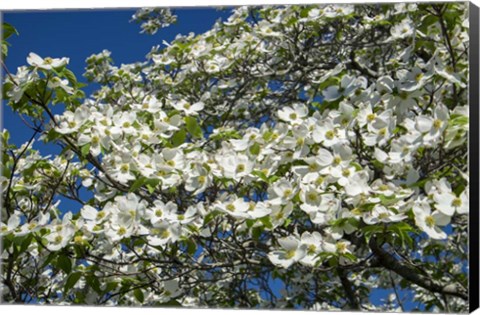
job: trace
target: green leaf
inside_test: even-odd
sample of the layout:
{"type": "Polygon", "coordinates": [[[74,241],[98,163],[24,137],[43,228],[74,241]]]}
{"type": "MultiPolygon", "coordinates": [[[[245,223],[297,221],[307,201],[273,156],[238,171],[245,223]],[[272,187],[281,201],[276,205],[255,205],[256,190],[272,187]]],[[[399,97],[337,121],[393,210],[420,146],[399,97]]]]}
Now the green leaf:
{"type": "Polygon", "coordinates": [[[118,284],[118,282],[110,282],[106,284],[105,292],[107,292],[107,293],[112,291],[117,288],[118,284]]]}
{"type": "Polygon", "coordinates": [[[165,306],[174,307],[178,307],[182,306],[179,302],[174,299],[173,299],[169,301],[161,304],[158,306],[165,306]]]}
{"type": "Polygon", "coordinates": [[[210,222],[216,217],[221,214],[218,210],[215,210],[206,215],[204,219],[204,223],[202,224],[206,225],[210,222]]]}
{"type": "Polygon", "coordinates": [[[260,153],[260,146],[259,144],[255,142],[249,149],[249,151],[251,154],[256,156],[257,155],[260,153]]]}
{"type": "Polygon", "coordinates": [[[273,134],[274,133],[268,130],[267,131],[263,133],[262,137],[264,141],[268,142],[271,138],[273,134]]]}
{"type": "Polygon", "coordinates": [[[251,173],[251,174],[256,176],[263,180],[264,181],[268,183],[269,181],[266,175],[262,171],[254,170],[251,173]]]}
{"type": "Polygon", "coordinates": [[[378,195],[378,197],[380,200],[382,205],[387,206],[391,205],[396,203],[398,199],[393,195],[392,196],[378,195]]]}
{"type": "Polygon", "coordinates": [[[144,301],[144,295],[141,289],[138,288],[134,290],[133,293],[138,302],[143,303],[144,301]]]}
{"type": "Polygon", "coordinates": [[[263,228],[259,227],[254,227],[252,230],[252,238],[257,241],[258,241],[263,231],[263,228]]]}
{"type": "Polygon", "coordinates": [[[203,133],[196,119],[196,118],[191,117],[187,116],[186,118],[185,116],[185,121],[188,132],[194,137],[198,138],[202,138],[203,137],[203,133]]]}
{"type": "Polygon", "coordinates": [[[57,252],[53,252],[49,254],[46,259],[41,266],[40,269],[42,269],[49,265],[52,261],[57,255],[57,252]]]}
{"type": "Polygon", "coordinates": [[[67,277],[66,283],[64,288],[64,292],[68,292],[70,289],[74,287],[74,286],[78,281],[81,277],[82,274],[80,272],[76,272],[71,274],[67,277]]]}
{"type": "Polygon", "coordinates": [[[57,264],[56,266],[62,270],[67,274],[68,274],[71,272],[72,268],[72,264],[70,258],[65,255],[59,255],[57,259],[57,264]]]}
{"type": "Polygon", "coordinates": [[[283,226],[286,227],[287,227],[291,224],[292,220],[291,218],[287,218],[284,223],[283,226]]]}
{"type": "Polygon", "coordinates": [[[4,41],[2,41],[1,46],[2,55],[2,59],[5,59],[7,57],[8,53],[8,46],[6,42],[4,41]]]}
{"type": "Polygon", "coordinates": [[[271,222],[271,218],[268,216],[264,216],[266,217],[263,217],[259,219],[266,228],[271,229],[273,228],[273,226],[271,222]]]}
{"type": "Polygon", "coordinates": [[[378,233],[382,233],[384,230],[385,229],[381,226],[376,225],[372,225],[370,226],[366,226],[362,228],[363,233],[366,241],[368,243],[371,237],[374,235],[378,233]]]}
{"type": "Polygon", "coordinates": [[[29,234],[22,242],[20,246],[20,252],[22,253],[26,251],[31,243],[33,239],[33,235],[31,234],[29,234]]]}
{"type": "Polygon", "coordinates": [[[150,194],[153,194],[155,191],[157,187],[160,183],[161,181],[160,179],[156,179],[150,178],[151,179],[146,179],[145,184],[150,194]]]}
{"type": "Polygon", "coordinates": [[[275,175],[273,175],[268,178],[268,182],[271,184],[273,183],[279,179],[280,179],[280,177],[275,175]]]}
{"type": "Polygon", "coordinates": [[[98,293],[102,293],[102,290],[101,290],[99,281],[96,276],[90,275],[86,277],[86,281],[88,285],[98,293]]]}
{"type": "Polygon", "coordinates": [[[175,147],[177,147],[182,144],[185,143],[186,135],[186,131],[183,129],[182,129],[173,134],[173,135],[171,138],[172,145],[175,147]]]}
{"type": "Polygon", "coordinates": [[[11,36],[15,34],[15,35],[19,35],[18,31],[11,25],[5,22],[2,24],[3,34],[3,40],[5,40],[7,39],[11,36]]]}
{"type": "Polygon", "coordinates": [[[186,244],[188,254],[193,255],[194,255],[197,249],[197,245],[195,243],[192,239],[185,239],[185,246],[186,244]]]}
{"type": "Polygon", "coordinates": [[[414,245],[413,244],[413,240],[410,235],[409,232],[414,232],[414,229],[408,224],[404,222],[397,222],[399,223],[392,224],[388,227],[388,231],[392,232],[397,235],[400,240],[403,248],[406,244],[410,246],[414,245]]]}
{"type": "Polygon", "coordinates": [[[426,34],[428,27],[432,25],[438,21],[438,17],[437,17],[433,15],[427,15],[422,21],[421,26],[420,24],[419,30],[426,34]]]}
{"type": "Polygon", "coordinates": [[[145,177],[140,177],[133,183],[129,190],[129,192],[134,192],[136,191],[145,183],[146,179],[145,177]]]}
{"type": "Polygon", "coordinates": [[[344,253],[342,254],[341,255],[341,256],[346,258],[353,262],[355,262],[357,259],[357,257],[350,253],[344,253]]]}
{"type": "Polygon", "coordinates": [[[64,69],[63,69],[62,73],[74,87],[77,85],[77,81],[76,77],[72,71],[66,68],[64,69]]]}
{"type": "Polygon", "coordinates": [[[81,153],[82,157],[86,157],[89,153],[90,151],[90,147],[91,145],[92,144],[89,143],[85,144],[85,145],[81,147],[81,153]]]}
{"type": "Polygon", "coordinates": [[[469,118],[465,116],[460,116],[450,120],[450,124],[453,126],[457,126],[468,125],[469,121],[469,118]]]}
{"type": "Polygon", "coordinates": [[[251,219],[247,219],[246,222],[246,224],[249,229],[255,224],[256,220],[251,219]]]}

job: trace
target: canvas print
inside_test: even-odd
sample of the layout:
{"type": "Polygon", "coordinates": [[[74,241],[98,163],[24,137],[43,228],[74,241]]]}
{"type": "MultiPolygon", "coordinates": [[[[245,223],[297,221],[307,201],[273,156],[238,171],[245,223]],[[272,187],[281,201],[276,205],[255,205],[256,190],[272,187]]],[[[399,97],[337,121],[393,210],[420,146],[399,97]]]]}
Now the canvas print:
{"type": "Polygon", "coordinates": [[[479,159],[469,153],[469,92],[478,94],[478,84],[469,87],[471,48],[469,28],[472,5],[466,2],[416,3],[315,4],[188,8],[156,8],[20,11],[3,11],[1,52],[3,128],[1,132],[1,248],[0,297],[3,304],[123,306],[266,309],[465,313],[479,302],[468,295],[478,291],[478,282],[470,282],[469,255],[479,255],[469,250],[469,223],[478,225],[478,186],[471,197],[469,159],[479,159]],[[470,213],[470,197],[477,199],[476,208],[470,213]]]}

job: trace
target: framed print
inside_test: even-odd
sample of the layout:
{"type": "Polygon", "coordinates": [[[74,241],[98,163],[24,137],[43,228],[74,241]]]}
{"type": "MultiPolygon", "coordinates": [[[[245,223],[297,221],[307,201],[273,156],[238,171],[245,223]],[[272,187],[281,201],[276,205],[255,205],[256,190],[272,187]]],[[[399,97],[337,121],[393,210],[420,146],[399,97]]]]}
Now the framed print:
{"type": "Polygon", "coordinates": [[[314,3],[188,7],[139,7],[102,9],[2,10],[1,74],[2,87],[0,264],[0,299],[2,304],[110,306],[211,309],[467,313],[478,308],[478,7],[469,2],[314,3]]]}

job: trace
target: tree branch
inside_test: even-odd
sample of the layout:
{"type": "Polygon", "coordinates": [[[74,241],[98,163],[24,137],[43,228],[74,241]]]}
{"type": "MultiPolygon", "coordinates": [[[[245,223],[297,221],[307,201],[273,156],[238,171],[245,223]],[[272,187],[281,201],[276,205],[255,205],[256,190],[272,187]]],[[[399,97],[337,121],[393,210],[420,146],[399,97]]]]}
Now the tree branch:
{"type": "Polygon", "coordinates": [[[352,285],[350,281],[347,276],[347,273],[342,269],[338,268],[337,271],[339,277],[344,290],[346,294],[346,298],[348,302],[350,309],[359,310],[361,309],[356,297],[355,294],[354,290],[352,289],[352,285]]]}
{"type": "Polygon", "coordinates": [[[426,276],[420,274],[414,269],[400,262],[387,252],[371,237],[369,244],[371,250],[379,260],[380,264],[387,269],[392,271],[409,281],[432,292],[455,296],[467,301],[469,300],[468,292],[463,288],[455,284],[450,283],[446,284],[432,279],[426,276]]]}

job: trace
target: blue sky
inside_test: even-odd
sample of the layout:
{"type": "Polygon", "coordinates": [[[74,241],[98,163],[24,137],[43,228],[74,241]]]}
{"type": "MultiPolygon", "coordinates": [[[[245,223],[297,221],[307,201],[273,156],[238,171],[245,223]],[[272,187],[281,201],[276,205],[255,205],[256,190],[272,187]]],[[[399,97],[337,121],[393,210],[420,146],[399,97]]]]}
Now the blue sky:
{"type": "MultiPolygon", "coordinates": [[[[161,44],[163,40],[170,42],[178,33],[187,34],[191,32],[198,34],[209,30],[218,18],[226,19],[230,14],[230,9],[219,10],[212,8],[186,8],[174,10],[178,17],[178,23],[165,29],[161,29],[154,35],[140,34],[140,26],[130,20],[136,9],[128,10],[109,10],[51,11],[9,12],[3,14],[3,20],[12,25],[18,30],[20,36],[12,36],[9,40],[10,44],[9,53],[6,64],[10,72],[16,72],[16,68],[26,64],[26,58],[30,52],[34,52],[43,57],[70,57],[70,63],[68,68],[74,72],[78,80],[85,82],[82,76],[85,66],[85,59],[91,55],[106,49],[112,52],[112,57],[116,65],[144,60],[145,56],[153,46],[161,44]]],[[[18,145],[27,141],[32,133],[10,109],[3,104],[3,125],[11,134],[11,141],[18,145]]],[[[58,149],[38,142],[35,146],[43,154],[54,154],[58,149]]],[[[392,291],[380,290],[372,294],[372,300],[378,303],[392,291]]],[[[77,211],[79,205],[67,200],[63,200],[60,209],[77,211]]],[[[272,286],[278,291],[282,284],[272,282],[272,286]]],[[[408,303],[409,308],[414,306],[408,303]]]]}
{"type": "MultiPolygon", "coordinates": [[[[6,63],[9,70],[14,73],[19,66],[26,65],[26,58],[30,52],[34,52],[43,57],[70,57],[69,67],[81,82],[85,66],[85,59],[91,55],[106,49],[112,52],[112,57],[116,65],[144,60],[146,55],[153,46],[161,44],[163,40],[170,41],[178,34],[202,33],[210,29],[218,18],[225,19],[229,16],[231,9],[218,10],[214,8],[179,8],[174,11],[178,16],[177,24],[164,29],[160,29],[155,35],[140,34],[140,25],[130,21],[136,9],[128,10],[113,10],[39,11],[7,12],[3,14],[3,20],[12,25],[18,30],[20,36],[12,36],[9,40],[11,45],[6,63]]],[[[3,106],[3,127],[11,132],[12,141],[17,144],[23,143],[29,139],[31,132],[7,106],[3,106]]],[[[48,154],[50,148],[44,148],[48,154]]]]}

